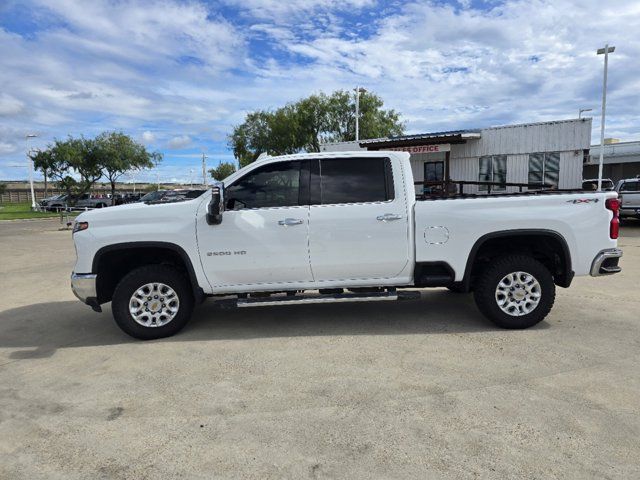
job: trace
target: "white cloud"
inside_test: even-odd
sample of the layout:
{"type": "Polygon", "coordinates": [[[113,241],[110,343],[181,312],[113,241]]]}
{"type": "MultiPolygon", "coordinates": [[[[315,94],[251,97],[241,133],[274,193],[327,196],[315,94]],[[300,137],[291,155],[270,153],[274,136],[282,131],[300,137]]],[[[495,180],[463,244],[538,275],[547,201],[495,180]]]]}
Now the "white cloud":
{"type": "Polygon", "coordinates": [[[185,135],[177,136],[170,139],[167,144],[167,148],[172,149],[183,149],[191,145],[192,140],[189,136],[185,135]]]}
{"type": "Polygon", "coordinates": [[[15,152],[17,149],[16,145],[11,143],[0,142],[0,155],[2,154],[6,154],[15,152]]]}
{"type": "Polygon", "coordinates": [[[152,143],[156,140],[156,136],[153,132],[149,131],[144,131],[142,134],[142,139],[143,143],[147,144],[151,144],[152,143]]]}
{"type": "Polygon", "coordinates": [[[6,93],[0,93],[0,116],[10,116],[15,115],[21,112],[24,107],[24,103],[12,96],[6,93]]]}

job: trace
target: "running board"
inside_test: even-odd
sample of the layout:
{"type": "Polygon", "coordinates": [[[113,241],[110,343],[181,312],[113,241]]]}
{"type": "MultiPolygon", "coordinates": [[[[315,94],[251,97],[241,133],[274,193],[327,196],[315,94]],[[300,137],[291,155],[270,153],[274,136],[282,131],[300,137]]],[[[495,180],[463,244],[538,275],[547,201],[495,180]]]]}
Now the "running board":
{"type": "Polygon", "coordinates": [[[390,292],[353,293],[333,294],[325,294],[303,295],[275,297],[237,299],[237,307],[271,306],[278,305],[312,304],[321,303],[356,302],[387,301],[398,300],[398,293],[394,291],[390,292]]]}

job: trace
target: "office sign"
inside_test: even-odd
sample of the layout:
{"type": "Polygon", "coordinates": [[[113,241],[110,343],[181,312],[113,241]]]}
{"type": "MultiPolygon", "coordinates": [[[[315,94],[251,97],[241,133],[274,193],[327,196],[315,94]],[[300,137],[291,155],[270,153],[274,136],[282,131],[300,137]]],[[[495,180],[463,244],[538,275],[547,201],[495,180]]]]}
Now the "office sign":
{"type": "Polygon", "coordinates": [[[433,153],[446,152],[450,151],[450,144],[431,144],[429,145],[412,146],[402,147],[398,147],[386,148],[383,150],[399,151],[403,151],[408,152],[412,154],[417,153],[433,153]]]}

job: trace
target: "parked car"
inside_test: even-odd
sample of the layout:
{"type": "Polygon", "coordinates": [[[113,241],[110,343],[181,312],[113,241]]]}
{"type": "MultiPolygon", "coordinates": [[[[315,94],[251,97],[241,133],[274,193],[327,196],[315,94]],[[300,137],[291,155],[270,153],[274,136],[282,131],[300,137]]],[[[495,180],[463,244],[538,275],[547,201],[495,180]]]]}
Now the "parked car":
{"type": "MultiPolygon", "coordinates": [[[[582,185],[582,189],[588,191],[596,191],[598,184],[598,179],[584,179],[582,185]]],[[[611,191],[615,190],[615,186],[614,182],[610,179],[606,179],[602,178],[602,189],[605,191],[611,191]]]]}
{"type": "Polygon", "coordinates": [[[77,256],[70,283],[77,297],[97,311],[109,300],[116,323],[128,334],[141,340],[175,335],[189,321],[193,307],[208,296],[228,296],[217,301],[237,307],[338,302],[379,301],[420,298],[414,288],[447,287],[456,292],[473,292],[479,311],[502,328],[528,328],[545,318],[554,304],[556,286],[569,287],[575,275],[608,275],[622,271],[618,263],[623,251],[617,248],[619,203],[616,192],[538,192],[495,196],[479,194],[417,200],[408,152],[332,152],[262,158],[232,174],[224,182],[196,199],[164,203],[140,203],[125,207],[79,214],[72,230],[77,256]]]}
{"type": "Polygon", "coordinates": [[[68,195],[61,195],[54,199],[50,200],[45,204],[41,203],[41,207],[47,210],[52,211],[71,210],[69,209],[102,208],[107,207],[111,205],[111,199],[105,196],[92,196],[89,192],[73,198],[76,201],[72,201],[68,195]]]}
{"type": "Polygon", "coordinates": [[[640,218],[640,175],[635,178],[620,180],[616,187],[616,191],[618,192],[621,203],[621,207],[620,214],[621,218],[629,218],[631,217],[640,218]]]}
{"type": "Polygon", "coordinates": [[[69,206],[69,208],[81,209],[88,208],[103,208],[111,206],[111,199],[105,196],[95,196],[85,193],[76,198],[74,204],[69,206]]]}
{"type": "Polygon", "coordinates": [[[61,209],[63,203],[64,205],[64,200],[67,196],[63,194],[59,194],[57,195],[50,196],[41,200],[39,204],[41,209],[49,211],[57,211],[59,204],[61,209]]]}
{"type": "Polygon", "coordinates": [[[138,193],[117,193],[115,197],[115,205],[119,205],[138,202],[144,194],[138,193]]]}
{"type": "Polygon", "coordinates": [[[124,195],[123,202],[124,204],[139,202],[143,196],[144,194],[137,192],[139,193],[128,193],[124,195]]]}
{"type": "Polygon", "coordinates": [[[172,202],[196,198],[202,195],[207,190],[203,189],[178,189],[174,190],[159,190],[147,193],[139,201],[148,203],[153,202],[172,202]]]}

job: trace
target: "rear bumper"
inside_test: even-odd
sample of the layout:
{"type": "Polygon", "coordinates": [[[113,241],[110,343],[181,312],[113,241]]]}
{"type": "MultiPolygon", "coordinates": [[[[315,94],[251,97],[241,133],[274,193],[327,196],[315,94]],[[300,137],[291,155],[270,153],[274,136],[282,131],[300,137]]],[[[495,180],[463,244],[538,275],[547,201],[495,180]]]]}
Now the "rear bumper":
{"type": "Polygon", "coordinates": [[[71,287],[73,292],[78,299],[84,303],[92,307],[94,311],[100,312],[101,308],[97,300],[96,285],[97,274],[80,274],[72,273],[71,278],[71,287]]]}
{"type": "Polygon", "coordinates": [[[619,261],[623,254],[622,250],[617,248],[613,248],[611,249],[606,249],[599,252],[593,260],[590,272],[590,276],[599,276],[615,274],[621,272],[621,267],[618,265],[619,261]]]}

